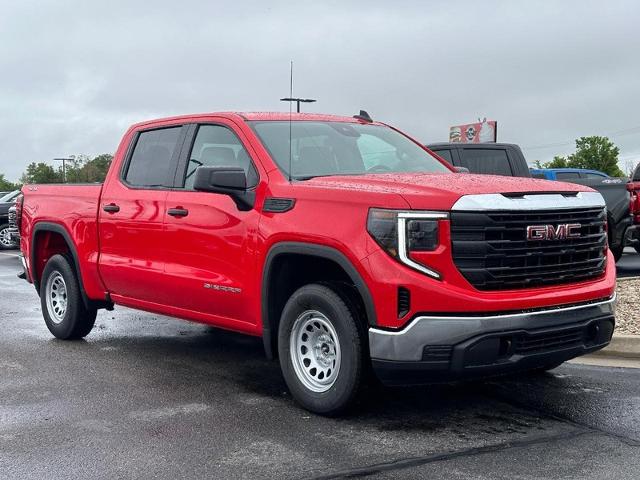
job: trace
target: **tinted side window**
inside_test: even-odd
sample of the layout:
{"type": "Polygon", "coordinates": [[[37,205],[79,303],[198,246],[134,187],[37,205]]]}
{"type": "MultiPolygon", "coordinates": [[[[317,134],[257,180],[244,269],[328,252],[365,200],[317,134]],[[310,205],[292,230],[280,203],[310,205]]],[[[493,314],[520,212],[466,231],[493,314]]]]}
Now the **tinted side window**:
{"type": "Polygon", "coordinates": [[[176,149],[181,126],[141,132],[138,137],[125,177],[127,183],[134,186],[148,187],[166,185],[172,166],[172,159],[176,149]]]}
{"type": "Polygon", "coordinates": [[[556,180],[576,179],[580,178],[580,176],[578,172],[556,172],[556,180]]]}
{"type": "Polygon", "coordinates": [[[432,150],[432,151],[445,160],[451,165],[453,165],[452,155],[451,151],[447,149],[442,149],[444,150],[432,150]]]}
{"type": "Polygon", "coordinates": [[[195,178],[195,171],[199,166],[242,167],[247,175],[247,185],[251,187],[256,186],[258,179],[258,175],[245,148],[233,131],[226,127],[218,125],[201,125],[198,130],[190,156],[185,177],[184,188],[192,191],[195,178]]]}
{"type": "Polygon", "coordinates": [[[532,178],[542,179],[546,179],[547,177],[542,173],[532,173],[532,178]]]}
{"type": "Polygon", "coordinates": [[[513,175],[507,154],[505,150],[489,149],[463,149],[462,166],[467,167],[471,173],[490,174],[511,176],[513,175]]]}
{"type": "Polygon", "coordinates": [[[583,173],[583,176],[588,179],[602,179],[607,177],[604,175],[593,173],[583,173]]]}

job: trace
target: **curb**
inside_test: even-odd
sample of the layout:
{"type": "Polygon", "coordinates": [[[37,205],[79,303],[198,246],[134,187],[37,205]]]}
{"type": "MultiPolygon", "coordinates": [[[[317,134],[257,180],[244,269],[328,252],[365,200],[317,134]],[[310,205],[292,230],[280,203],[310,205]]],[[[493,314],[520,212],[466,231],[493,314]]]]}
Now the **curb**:
{"type": "Polygon", "coordinates": [[[640,335],[621,335],[613,335],[610,344],[605,348],[591,354],[593,356],[602,356],[624,358],[640,359],[640,335]]]}
{"type": "Polygon", "coordinates": [[[632,281],[637,280],[635,281],[640,280],[640,276],[636,275],[637,276],[618,276],[616,280],[619,282],[632,281]]]}

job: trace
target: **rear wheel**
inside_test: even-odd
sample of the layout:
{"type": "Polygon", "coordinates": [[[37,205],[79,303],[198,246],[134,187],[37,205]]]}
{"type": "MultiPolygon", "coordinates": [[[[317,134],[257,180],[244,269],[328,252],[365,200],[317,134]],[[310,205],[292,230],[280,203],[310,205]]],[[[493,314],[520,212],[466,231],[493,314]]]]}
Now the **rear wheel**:
{"type": "Polygon", "coordinates": [[[286,382],[295,400],[308,410],[325,415],[335,415],[347,409],[355,399],[360,389],[364,373],[364,338],[355,309],[349,306],[334,289],[325,285],[311,284],[300,288],[290,298],[284,308],[279,326],[278,347],[281,368],[286,382]]]}
{"type": "Polygon", "coordinates": [[[58,339],[69,339],[82,338],[90,332],[94,325],[97,313],[96,308],[87,308],[84,303],[76,274],[69,260],[64,255],[54,255],[48,260],[43,273],[40,289],[41,305],[45,322],[49,330],[58,339]]]}
{"type": "Polygon", "coordinates": [[[11,237],[9,228],[9,224],[0,224],[0,249],[4,250],[7,249],[12,249],[16,247],[16,244],[11,237]]]}

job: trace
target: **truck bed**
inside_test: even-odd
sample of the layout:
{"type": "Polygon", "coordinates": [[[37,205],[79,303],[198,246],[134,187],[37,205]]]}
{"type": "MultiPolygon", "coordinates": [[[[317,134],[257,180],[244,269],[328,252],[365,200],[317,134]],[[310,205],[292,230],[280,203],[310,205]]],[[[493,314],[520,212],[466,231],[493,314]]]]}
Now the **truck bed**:
{"type": "MultiPolygon", "coordinates": [[[[91,297],[101,297],[104,293],[104,289],[99,278],[97,268],[99,247],[97,221],[102,184],[53,184],[41,185],[26,185],[23,189],[25,195],[23,208],[22,233],[21,243],[30,251],[33,239],[38,233],[38,225],[55,224],[61,234],[67,236],[70,245],[75,245],[77,257],[76,266],[80,273],[86,293],[91,297]]],[[[42,272],[45,262],[39,262],[38,258],[47,257],[36,253],[34,264],[38,277],[42,272]]],[[[45,248],[52,250],[58,248],[54,241],[45,242],[45,248]]]]}

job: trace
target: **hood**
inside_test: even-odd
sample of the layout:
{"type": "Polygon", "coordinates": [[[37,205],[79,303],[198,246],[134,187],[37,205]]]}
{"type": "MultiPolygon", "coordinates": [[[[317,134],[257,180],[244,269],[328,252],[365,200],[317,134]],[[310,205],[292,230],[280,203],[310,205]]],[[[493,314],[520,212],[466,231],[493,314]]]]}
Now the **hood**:
{"type": "Polygon", "coordinates": [[[462,195],[494,193],[541,193],[564,192],[593,191],[587,186],[539,179],[490,175],[478,175],[462,173],[443,174],[439,173],[403,173],[320,177],[306,181],[305,185],[344,190],[375,192],[401,195],[413,209],[449,210],[462,195]]]}

